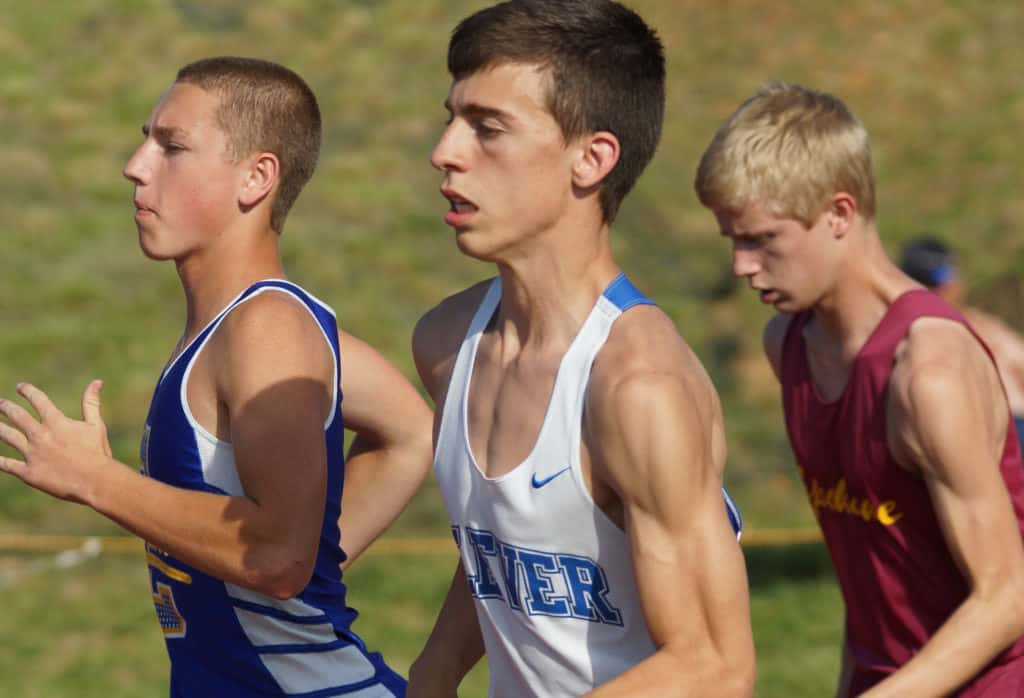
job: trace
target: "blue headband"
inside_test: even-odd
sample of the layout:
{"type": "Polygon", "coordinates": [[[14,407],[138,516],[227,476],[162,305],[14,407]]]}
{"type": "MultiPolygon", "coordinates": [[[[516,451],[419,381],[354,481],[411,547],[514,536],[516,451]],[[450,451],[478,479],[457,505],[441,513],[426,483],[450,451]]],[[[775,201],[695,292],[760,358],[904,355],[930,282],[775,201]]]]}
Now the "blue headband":
{"type": "Polygon", "coordinates": [[[929,285],[935,287],[943,285],[951,281],[956,275],[954,267],[948,263],[943,263],[929,273],[929,285]]]}

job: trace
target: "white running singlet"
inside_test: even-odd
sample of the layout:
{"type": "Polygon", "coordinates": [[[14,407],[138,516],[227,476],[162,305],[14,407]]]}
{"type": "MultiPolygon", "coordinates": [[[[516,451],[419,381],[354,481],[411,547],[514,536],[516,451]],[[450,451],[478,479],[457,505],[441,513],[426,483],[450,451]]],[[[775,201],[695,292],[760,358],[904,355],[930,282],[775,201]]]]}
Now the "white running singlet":
{"type": "Polygon", "coordinates": [[[577,696],[611,679],[655,652],[641,612],[626,535],[595,504],[581,477],[580,454],[583,405],[591,368],[617,317],[634,304],[651,304],[620,274],[598,300],[561,361],[546,414],[533,449],[526,459],[505,475],[493,479],[483,476],[471,452],[467,429],[469,384],[480,336],[491,319],[501,297],[500,278],[495,278],[471,323],[453,369],[438,437],[434,467],[475,602],[488,659],[491,697],[577,696]]]}

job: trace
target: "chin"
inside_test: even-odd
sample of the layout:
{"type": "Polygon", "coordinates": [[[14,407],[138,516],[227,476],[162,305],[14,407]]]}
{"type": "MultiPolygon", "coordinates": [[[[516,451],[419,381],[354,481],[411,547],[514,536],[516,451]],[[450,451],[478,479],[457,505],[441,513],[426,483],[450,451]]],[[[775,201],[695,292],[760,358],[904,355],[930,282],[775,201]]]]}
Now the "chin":
{"type": "Polygon", "coordinates": [[[774,304],[774,308],[777,312],[789,314],[793,314],[807,310],[812,309],[814,305],[813,303],[804,303],[790,297],[787,297],[774,304]]]}
{"type": "MultiPolygon", "coordinates": [[[[466,256],[482,261],[489,262],[497,262],[495,254],[497,250],[478,244],[474,244],[473,234],[466,231],[458,231],[455,240],[459,251],[466,256]]],[[[481,242],[480,236],[474,236],[478,239],[474,242],[481,242]]]]}
{"type": "Polygon", "coordinates": [[[166,261],[174,259],[174,255],[164,250],[160,250],[156,245],[154,245],[152,240],[148,240],[144,233],[140,230],[139,237],[139,246],[144,256],[151,260],[158,261],[166,261]]]}

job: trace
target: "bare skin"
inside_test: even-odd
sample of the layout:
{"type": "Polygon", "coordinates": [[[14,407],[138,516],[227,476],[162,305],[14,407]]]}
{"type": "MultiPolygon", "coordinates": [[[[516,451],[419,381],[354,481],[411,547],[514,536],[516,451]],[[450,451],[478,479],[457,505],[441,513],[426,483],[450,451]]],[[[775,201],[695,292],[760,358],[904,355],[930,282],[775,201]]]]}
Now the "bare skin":
{"type": "MultiPolygon", "coordinates": [[[[112,458],[100,412],[100,381],[89,383],[83,398],[83,421],[69,419],[39,390],[24,383],[17,388],[36,414],[9,400],[0,400],[0,411],[10,424],[0,423],[0,439],[21,453],[22,459],[0,458],[0,469],[53,496],[88,505],[141,538],[212,576],[282,599],[292,597],[308,584],[315,560],[326,493],[326,454],[323,431],[336,381],[331,351],[315,321],[300,303],[279,293],[264,293],[244,303],[227,316],[197,360],[187,386],[188,405],[202,428],[232,444],[244,496],[229,497],[176,488],[149,478],[112,458]]],[[[148,257],[175,261],[186,298],[186,324],[176,356],[231,299],[254,282],[284,276],[278,251],[278,233],[270,228],[270,208],[278,186],[279,164],[273,153],[256,153],[234,161],[228,157],[227,141],[214,116],[218,97],[190,84],[175,84],[168,90],[143,128],[146,138],[124,169],[134,186],[140,246],[148,257]]],[[[369,491],[363,463],[385,465],[389,473],[402,472],[411,479],[370,517],[353,504],[350,527],[357,554],[394,516],[424,475],[429,456],[425,437],[429,414],[415,390],[394,371],[384,373],[382,392],[407,405],[395,408],[395,415],[410,419],[408,428],[398,429],[370,413],[363,369],[378,370],[383,360],[356,340],[343,334],[342,347],[353,353],[352,379],[342,376],[342,387],[358,397],[350,410],[366,439],[356,453],[355,494],[369,491]]]]}
{"type": "Polygon", "coordinates": [[[974,308],[965,307],[961,310],[970,323],[989,347],[993,355],[1003,383],[1011,410],[1015,415],[1024,416],[1024,339],[999,318],[974,308]]]}
{"type": "MultiPolygon", "coordinates": [[[[696,358],[660,309],[638,306],[618,319],[593,368],[586,401],[581,453],[584,478],[597,505],[627,532],[644,616],[657,652],[588,695],[707,695],[711,685],[723,695],[750,695],[753,682],[753,657],[744,563],[722,505],[720,489],[726,447],[717,395],[696,358]]],[[[433,164],[445,173],[444,193],[455,203],[448,217],[463,252],[497,264],[504,291],[495,320],[480,339],[469,395],[469,439],[477,464],[489,478],[514,469],[535,443],[560,360],[595,301],[618,271],[596,198],[599,183],[618,158],[618,143],[613,135],[598,131],[566,145],[543,100],[544,75],[531,65],[504,64],[455,82],[447,103],[453,117],[434,153],[433,164]]],[[[476,614],[460,565],[434,630],[410,673],[409,696],[455,696],[458,683],[484,652],[476,614]]],[[[444,301],[420,320],[412,342],[418,370],[441,415],[453,360],[485,287],[479,284],[444,301]]]]}
{"type": "MultiPolygon", "coordinates": [[[[946,695],[959,688],[1024,631],[1024,545],[999,468],[1008,422],[1008,408],[994,364],[963,326],[941,319],[923,318],[914,323],[897,351],[887,405],[889,448],[902,467],[923,477],[942,528],[941,534],[969,585],[970,594],[912,660],[864,695],[873,696],[946,695]]],[[[723,232],[733,243],[733,269],[756,289],[769,289],[761,297],[785,313],[811,307],[815,315],[804,331],[810,368],[820,395],[827,401],[837,399],[845,387],[854,358],[896,297],[919,286],[899,271],[886,257],[873,224],[860,218],[854,198],[840,192],[812,226],[774,214],[758,202],[739,212],[716,212],[723,232]]],[[[770,320],[765,329],[765,350],[777,376],[780,370],[782,346],[790,316],[781,313],[770,320]]],[[[837,695],[846,696],[850,676],[847,658],[837,695]]]]}
{"type": "Polygon", "coordinates": [[[339,341],[342,366],[341,385],[345,426],[355,434],[345,462],[345,482],[340,519],[341,543],[348,558],[342,567],[347,568],[399,515],[419,488],[429,470],[432,459],[431,427],[433,415],[419,393],[398,369],[367,343],[340,330],[339,341]]]}
{"type": "Polygon", "coordinates": [[[963,283],[958,276],[954,276],[951,280],[931,289],[954,307],[959,308],[971,325],[978,333],[991,351],[1004,386],[1012,414],[1024,417],[1024,339],[1000,318],[965,303],[966,295],[963,283]]]}

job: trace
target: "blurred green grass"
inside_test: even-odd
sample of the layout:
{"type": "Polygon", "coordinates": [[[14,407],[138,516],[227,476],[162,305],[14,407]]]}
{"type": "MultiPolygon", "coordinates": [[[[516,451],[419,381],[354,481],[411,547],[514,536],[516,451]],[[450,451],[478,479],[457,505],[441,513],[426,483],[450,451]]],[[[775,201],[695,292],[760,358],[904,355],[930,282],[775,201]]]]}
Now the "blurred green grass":
{"type": "MultiPolygon", "coordinates": [[[[202,56],[235,52],[281,61],[301,72],[319,95],[325,119],[325,146],[318,171],[290,217],[282,242],[288,274],[334,306],[344,327],[378,347],[412,378],[409,333],[418,316],[440,299],[492,271],[459,255],[441,218],[444,208],[428,158],[444,118],[446,37],[458,19],[487,3],[464,0],[292,0],[255,4],[231,0],[53,0],[45,5],[0,0],[0,210],[5,246],[0,272],[0,395],[11,395],[16,381],[31,379],[72,412],[88,379],[105,378],[104,410],[117,456],[132,464],[154,379],[183,325],[183,298],[172,266],[147,262],[137,250],[128,185],[119,170],[141,138],[140,126],[180,65],[202,56]]],[[[1018,141],[1024,124],[1024,8],[1015,0],[853,0],[848,3],[669,0],[631,2],[662,34],[669,64],[667,121],[660,151],[622,210],[612,237],[620,264],[668,312],[709,368],[723,396],[730,451],[726,480],[752,528],[812,525],[813,520],[793,471],[772,378],[758,352],[765,309],[728,279],[728,250],[690,188],[696,160],[720,121],[763,80],[777,77],[836,92],[847,101],[872,133],[879,192],[880,227],[888,249],[925,228],[949,237],[980,296],[1020,325],[1021,302],[1005,303],[1024,266],[1024,200],[1018,193],[1024,155],[1018,141]]],[[[0,695],[159,695],[165,691],[166,662],[149,606],[142,560],[106,556],[69,571],[28,577],[6,590],[0,635],[0,695]]],[[[749,557],[761,696],[818,696],[830,692],[842,608],[827,565],[807,564],[803,549],[749,557]]],[[[365,613],[358,630],[403,668],[423,641],[450,577],[450,565],[433,559],[373,557],[359,563],[350,575],[353,603],[365,613]]],[[[51,501],[6,478],[0,478],[0,532],[110,534],[116,527],[82,508],[51,501]]],[[[439,497],[430,482],[392,531],[395,536],[446,536],[439,497]]],[[[0,563],[21,567],[27,558],[0,554],[0,563]]],[[[465,695],[482,695],[479,681],[465,695]]]]}

